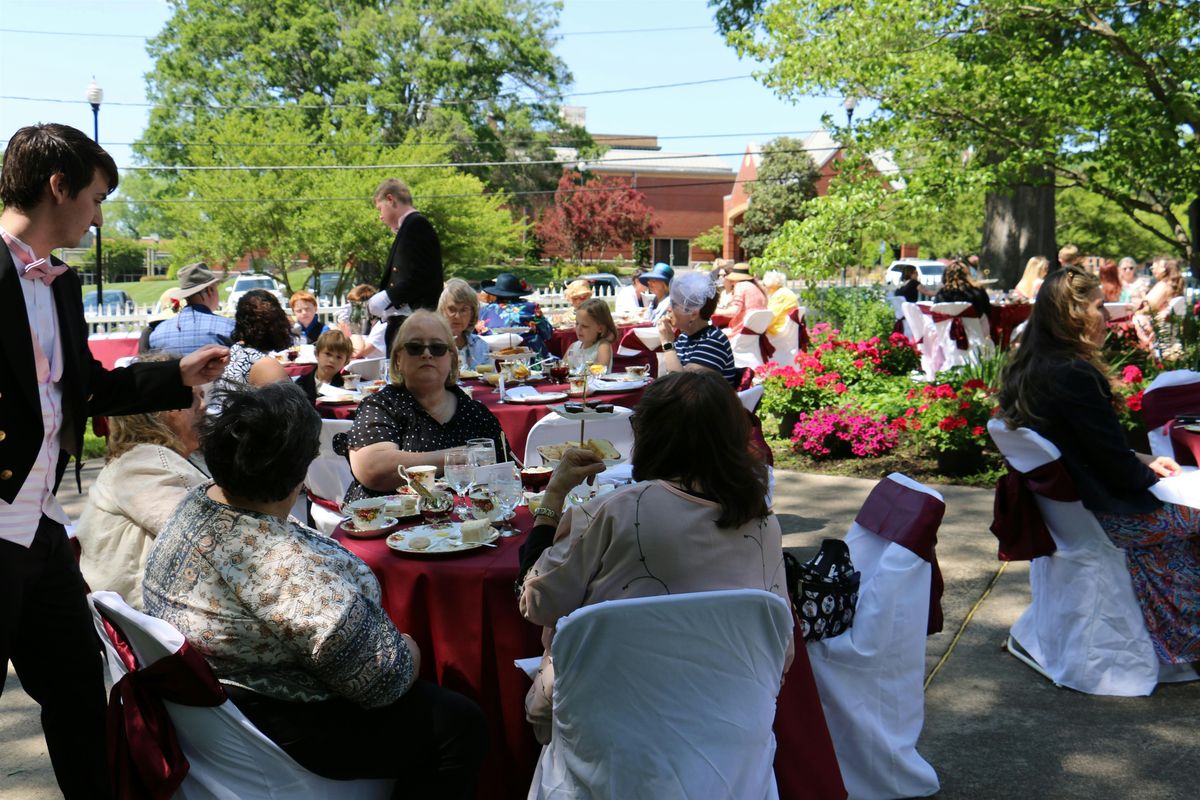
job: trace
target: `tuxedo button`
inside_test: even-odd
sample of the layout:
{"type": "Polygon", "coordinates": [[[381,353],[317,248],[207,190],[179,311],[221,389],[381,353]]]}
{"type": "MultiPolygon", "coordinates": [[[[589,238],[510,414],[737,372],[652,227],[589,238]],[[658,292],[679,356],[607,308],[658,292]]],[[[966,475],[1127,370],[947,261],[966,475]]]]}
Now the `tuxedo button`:
{"type": "Polygon", "coordinates": [[[13,474],[11,470],[6,469],[0,472],[0,480],[10,480],[13,474]]]}
{"type": "Polygon", "coordinates": [[[4,441],[6,437],[6,433],[4,431],[0,431],[0,442],[4,441]]]}

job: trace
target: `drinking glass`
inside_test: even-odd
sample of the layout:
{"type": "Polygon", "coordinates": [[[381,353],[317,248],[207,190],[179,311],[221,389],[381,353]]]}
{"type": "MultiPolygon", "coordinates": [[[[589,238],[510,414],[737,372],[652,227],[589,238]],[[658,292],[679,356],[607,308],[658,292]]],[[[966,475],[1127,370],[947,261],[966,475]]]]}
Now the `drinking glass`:
{"type": "Polygon", "coordinates": [[[471,466],[487,466],[497,463],[495,444],[491,439],[487,438],[469,439],[467,445],[471,453],[471,466]]]}
{"type": "Polygon", "coordinates": [[[572,374],[580,374],[583,370],[585,361],[581,352],[577,350],[575,351],[568,351],[566,358],[567,362],[572,374]]]}
{"type": "Polygon", "coordinates": [[[456,513],[462,518],[466,519],[469,512],[469,503],[463,504],[466,492],[473,480],[474,469],[470,460],[470,449],[466,447],[459,447],[448,450],[445,455],[444,478],[455,493],[458,503],[455,508],[456,513]]]}
{"type": "MultiPolygon", "coordinates": [[[[513,469],[510,474],[493,478],[489,483],[489,488],[499,509],[498,521],[506,522],[514,516],[515,509],[523,497],[524,489],[518,473],[513,469]]],[[[515,536],[518,532],[506,523],[499,532],[500,536],[505,538],[515,536]]]]}
{"type": "Polygon", "coordinates": [[[588,368],[591,375],[598,378],[602,378],[608,373],[608,366],[603,363],[589,363],[588,368]]]}

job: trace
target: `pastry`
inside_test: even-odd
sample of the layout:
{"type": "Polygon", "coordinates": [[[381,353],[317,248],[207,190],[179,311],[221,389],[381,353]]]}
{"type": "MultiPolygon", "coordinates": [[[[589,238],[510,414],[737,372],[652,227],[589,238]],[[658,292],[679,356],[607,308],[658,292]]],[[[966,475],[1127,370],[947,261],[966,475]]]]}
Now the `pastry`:
{"type": "Polygon", "coordinates": [[[490,520],[482,519],[484,520],[470,520],[462,523],[460,528],[462,542],[467,543],[477,543],[483,541],[490,526],[490,520]]]}
{"type": "Polygon", "coordinates": [[[409,549],[421,551],[429,548],[431,544],[431,539],[426,536],[414,536],[408,540],[407,544],[409,549]]]}

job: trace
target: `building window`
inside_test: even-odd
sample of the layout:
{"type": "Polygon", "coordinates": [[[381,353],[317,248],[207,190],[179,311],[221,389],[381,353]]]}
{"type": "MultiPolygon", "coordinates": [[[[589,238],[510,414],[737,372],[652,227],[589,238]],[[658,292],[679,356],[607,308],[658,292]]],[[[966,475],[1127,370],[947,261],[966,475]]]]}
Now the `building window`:
{"type": "Polygon", "coordinates": [[[689,239],[668,239],[662,238],[653,240],[653,259],[655,263],[663,262],[673,267],[685,267],[689,266],[690,244],[689,239]]]}

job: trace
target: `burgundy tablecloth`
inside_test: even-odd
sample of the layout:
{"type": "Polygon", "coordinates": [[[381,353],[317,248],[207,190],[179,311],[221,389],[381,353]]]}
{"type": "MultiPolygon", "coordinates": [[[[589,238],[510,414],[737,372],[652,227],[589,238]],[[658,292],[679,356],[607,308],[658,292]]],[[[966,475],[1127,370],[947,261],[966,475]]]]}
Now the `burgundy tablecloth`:
{"type": "Polygon", "coordinates": [[[993,304],[988,315],[991,339],[1001,349],[1009,348],[1012,331],[1023,322],[1027,320],[1032,310],[1033,306],[1027,303],[1015,303],[1011,304],[993,304]]]}
{"type": "Polygon", "coordinates": [[[320,416],[326,419],[349,420],[353,420],[356,414],[358,408],[358,404],[326,404],[319,399],[316,403],[316,408],[320,416]]]}
{"type": "Polygon", "coordinates": [[[88,346],[93,356],[107,369],[113,369],[118,358],[137,355],[140,336],[140,332],[117,338],[103,338],[89,337],[88,346]]]}
{"type": "MultiPolygon", "coordinates": [[[[389,551],[383,539],[363,540],[348,538],[339,529],[333,537],[365,561],[381,582],[383,607],[400,630],[412,636],[422,652],[421,677],[468,696],[480,704],[488,721],[489,751],[481,771],[478,798],[525,798],[541,750],[524,718],[524,698],[531,681],[512,663],[515,659],[541,655],[540,628],[525,621],[519,613],[513,590],[519,567],[519,547],[525,536],[497,540],[498,547],[447,556],[406,556],[389,551]]],[[[532,524],[526,509],[518,510],[517,528],[528,531],[532,524]]]]}
{"type": "MultiPolygon", "coordinates": [[[[525,621],[519,613],[513,590],[519,566],[519,547],[525,536],[498,540],[498,548],[441,557],[405,556],[389,551],[383,539],[363,540],[348,538],[339,530],[332,536],[365,561],[380,581],[383,606],[397,627],[414,638],[422,652],[421,676],[478,701],[487,718],[491,745],[480,775],[478,798],[526,798],[540,750],[524,717],[524,697],[531,682],[513,663],[515,659],[541,654],[540,628],[525,621]]],[[[775,770],[782,800],[842,800],[846,796],[803,641],[798,638],[796,657],[777,702],[775,770]]],[[[532,524],[526,509],[521,508],[514,523],[525,532],[532,524]]]]}

